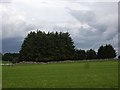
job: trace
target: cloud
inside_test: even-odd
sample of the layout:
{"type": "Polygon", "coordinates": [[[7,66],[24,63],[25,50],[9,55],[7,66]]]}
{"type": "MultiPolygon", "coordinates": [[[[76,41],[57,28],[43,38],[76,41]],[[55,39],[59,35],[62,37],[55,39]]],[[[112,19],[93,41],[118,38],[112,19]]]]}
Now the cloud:
{"type": "Polygon", "coordinates": [[[25,37],[26,33],[27,35],[28,30],[30,30],[34,28],[31,24],[30,22],[31,22],[28,18],[27,20],[27,15],[24,13],[19,13],[15,8],[8,6],[4,6],[1,8],[3,8],[1,12],[2,14],[2,23],[1,21],[2,29],[2,37],[3,39],[6,38],[22,37],[25,37]]]}
{"type": "Polygon", "coordinates": [[[108,2],[104,3],[86,2],[80,2],[77,0],[53,0],[30,0],[32,1],[26,0],[14,0],[11,4],[7,5],[2,5],[3,10],[0,10],[0,14],[1,12],[3,16],[2,18],[2,22],[0,22],[1,25],[2,23],[2,33],[3,37],[2,37],[4,48],[3,46],[4,52],[8,51],[11,52],[15,51],[16,52],[19,50],[21,43],[27,34],[28,32],[39,29],[46,32],[56,31],[69,32],[71,35],[75,44],[76,48],[87,49],[88,49],[92,48],[97,50],[100,45],[105,44],[111,43],[116,49],[117,47],[117,19],[118,19],[117,12],[117,3],[113,3],[108,2]]]}
{"type": "MultiPolygon", "coordinates": [[[[76,10],[68,9],[70,10],[70,14],[74,17],[82,24],[86,24],[89,28],[82,27],[77,31],[79,31],[79,35],[74,37],[76,38],[74,40],[76,44],[76,45],[79,49],[79,47],[88,48],[86,49],[91,48],[95,48],[95,49],[99,47],[97,46],[104,44],[108,44],[108,43],[113,45],[113,46],[117,48],[117,45],[116,46],[115,43],[117,44],[118,39],[117,36],[116,38],[118,32],[117,29],[118,24],[117,23],[117,10],[116,13],[110,13],[110,12],[105,10],[107,10],[109,10],[110,8],[107,7],[116,5],[117,6],[115,3],[101,3],[99,4],[103,6],[101,11],[99,8],[95,10],[95,9],[92,8],[91,10],[76,10]],[[102,12],[103,9],[107,12],[102,12]],[[102,13],[102,15],[99,15],[99,13],[102,13]],[[88,47],[86,46],[87,44],[88,46],[88,47]],[[106,4],[106,8],[105,6],[106,4]],[[99,11],[101,12],[98,12],[99,11]]],[[[111,12],[115,11],[117,9],[113,8],[115,9],[111,9],[112,10],[111,12]]],[[[98,6],[99,6],[98,2],[97,5],[98,6]]]]}

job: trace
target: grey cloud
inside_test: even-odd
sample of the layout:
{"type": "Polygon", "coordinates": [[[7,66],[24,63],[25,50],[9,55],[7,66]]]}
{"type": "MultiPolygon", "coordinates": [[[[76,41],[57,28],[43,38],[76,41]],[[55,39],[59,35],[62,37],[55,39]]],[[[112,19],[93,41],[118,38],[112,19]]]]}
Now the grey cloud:
{"type": "MultiPolygon", "coordinates": [[[[113,40],[117,34],[117,28],[115,24],[117,24],[117,23],[107,24],[103,22],[99,22],[100,19],[96,17],[96,16],[95,12],[91,11],[84,11],[78,10],[74,10],[68,9],[70,10],[70,14],[75,18],[81,23],[86,24],[87,24],[92,28],[87,28],[87,29],[83,27],[78,30],[79,31],[78,36],[76,36],[74,40],[75,40],[76,45],[78,48],[84,46],[84,48],[87,44],[90,49],[90,47],[93,48],[95,47],[96,48],[101,45],[104,44],[111,44],[115,46],[113,47],[117,47],[117,46],[113,44],[116,43],[117,39],[116,37],[116,41],[114,40],[113,40]],[[95,31],[92,31],[92,29],[95,29],[95,31]]],[[[107,22],[109,23],[109,21],[107,22]]]]}
{"type": "Polygon", "coordinates": [[[4,23],[2,27],[2,34],[3,38],[8,38],[21,37],[25,37],[29,30],[31,30],[35,28],[30,25],[26,25],[26,24],[27,23],[23,22],[20,24],[12,24],[14,23],[6,24],[4,23]]]}
{"type": "MultiPolygon", "coordinates": [[[[89,25],[94,28],[98,29],[102,30],[99,32],[104,32],[105,31],[107,27],[103,24],[98,22],[97,19],[97,18],[94,12],[93,11],[89,11],[75,10],[70,10],[70,14],[74,17],[81,23],[85,23],[89,25]]],[[[98,31],[99,31],[100,30],[98,30],[98,31]]]]}
{"type": "Polygon", "coordinates": [[[85,23],[96,22],[95,14],[91,11],[87,11],[79,10],[74,10],[68,9],[70,10],[70,14],[76,18],[79,22],[85,23]]]}
{"type": "MultiPolygon", "coordinates": [[[[89,48],[98,49],[98,48],[100,45],[110,43],[116,47],[117,47],[116,43],[117,43],[116,37],[117,33],[117,26],[115,26],[116,22],[116,17],[114,18],[113,19],[111,18],[115,16],[113,15],[112,17],[106,14],[110,14],[110,15],[115,13],[113,7],[114,6],[110,7],[111,5],[111,3],[107,9],[103,9],[106,8],[107,6],[104,2],[104,5],[102,3],[98,5],[99,4],[93,3],[94,4],[90,5],[83,3],[82,4],[79,2],[80,5],[85,5],[91,8],[91,6],[93,5],[95,7],[92,7],[93,10],[80,10],[76,9],[74,5],[73,6],[74,9],[72,9],[72,6],[68,7],[72,4],[65,4],[68,5],[68,6],[62,5],[66,7],[60,7],[59,10],[56,9],[58,8],[49,7],[49,5],[44,2],[40,2],[43,4],[48,5],[48,7],[47,8],[43,7],[38,7],[36,4],[36,7],[30,7],[30,10],[28,10],[29,8],[29,4],[23,11],[28,14],[24,15],[22,12],[16,11],[16,10],[21,8],[16,6],[16,9],[15,11],[12,9],[4,13],[3,26],[3,52],[18,52],[22,43],[23,38],[26,36],[29,31],[34,30],[40,29],[40,30],[48,32],[49,31],[60,31],[64,32],[68,31],[71,35],[72,39],[73,38],[76,48],[85,49],[91,49],[89,48]],[[100,12],[93,8],[99,7],[97,6],[101,7],[99,9],[100,12]],[[104,12],[106,17],[104,17],[104,14],[101,15],[102,12],[103,14],[104,12]],[[112,10],[108,12],[110,13],[107,13],[110,8],[112,10]],[[52,12],[52,14],[46,13],[48,12],[52,12]],[[31,21],[29,21],[33,18],[35,20],[31,21]],[[46,20],[44,23],[42,19],[44,19],[46,20]],[[87,27],[83,25],[88,25],[88,27],[87,27]],[[102,4],[104,7],[104,8],[102,8],[102,4]],[[43,11],[48,10],[45,12],[43,11]],[[32,18],[28,17],[31,16],[32,18]],[[50,10],[47,9],[50,8],[50,10]],[[69,8],[64,8],[67,7],[69,8]],[[57,11],[59,12],[58,14],[57,11]]],[[[69,3],[74,3],[74,2],[78,3],[79,0],[71,0],[73,1],[69,3]]],[[[59,4],[56,1],[57,5],[59,4]]],[[[68,0],[64,0],[62,1],[66,1],[68,0]]]]}
{"type": "Polygon", "coordinates": [[[14,17],[10,17],[9,15],[5,17],[4,16],[2,23],[2,37],[3,39],[6,38],[22,37],[25,37],[29,30],[31,30],[35,28],[37,27],[30,24],[27,23],[27,21],[23,21],[18,19],[12,21],[12,20],[9,19],[14,17]]]}
{"type": "Polygon", "coordinates": [[[14,38],[10,38],[4,39],[2,41],[2,53],[11,52],[19,52],[20,48],[21,48],[21,44],[22,44],[21,38],[16,38],[18,37],[14,38]]]}

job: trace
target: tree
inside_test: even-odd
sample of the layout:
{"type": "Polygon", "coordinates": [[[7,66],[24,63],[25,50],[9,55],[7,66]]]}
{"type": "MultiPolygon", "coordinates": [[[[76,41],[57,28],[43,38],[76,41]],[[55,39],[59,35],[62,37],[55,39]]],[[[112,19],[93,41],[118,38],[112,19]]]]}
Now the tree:
{"type": "Polygon", "coordinates": [[[12,59],[12,63],[15,64],[15,63],[19,63],[19,61],[18,57],[16,57],[12,59]]]}
{"type": "Polygon", "coordinates": [[[119,54],[118,59],[120,59],[120,55],[119,54]]]}
{"type": "Polygon", "coordinates": [[[0,61],[2,61],[2,56],[3,56],[1,52],[0,54],[0,61]]]}
{"type": "Polygon", "coordinates": [[[55,32],[50,32],[46,33],[44,32],[39,31],[35,32],[30,32],[27,36],[23,42],[20,52],[20,57],[18,58],[22,61],[45,61],[43,62],[54,60],[54,61],[57,60],[61,60],[72,59],[74,54],[74,47],[72,39],[70,36],[70,34],[68,32],[64,33],[60,32],[60,33],[57,32],[53,33],[55,32]]]}
{"type": "Polygon", "coordinates": [[[99,47],[97,54],[97,58],[99,59],[103,59],[104,57],[104,46],[103,45],[99,47]]]}
{"type": "Polygon", "coordinates": [[[74,59],[81,60],[85,60],[86,59],[86,55],[85,50],[80,50],[76,49],[75,51],[75,55],[74,59]]]}
{"type": "Polygon", "coordinates": [[[91,49],[86,51],[86,55],[87,59],[96,59],[97,57],[97,55],[95,51],[91,49]]]}
{"type": "Polygon", "coordinates": [[[19,57],[19,53],[6,53],[2,56],[2,60],[5,61],[10,61],[11,62],[15,60],[16,59],[16,63],[17,62],[19,62],[19,60],[17,59],[16,58],[20,58],[19,57]]]}
{"type": "Polygon", "coordinates": [[[114,48],[113,49],[112,45],[108,44],[108,46],[106,43],[106,46],[100,46],[98,50],[97,57],[100,59],[107,59],[116,57],[116,52],[114,48]]]}

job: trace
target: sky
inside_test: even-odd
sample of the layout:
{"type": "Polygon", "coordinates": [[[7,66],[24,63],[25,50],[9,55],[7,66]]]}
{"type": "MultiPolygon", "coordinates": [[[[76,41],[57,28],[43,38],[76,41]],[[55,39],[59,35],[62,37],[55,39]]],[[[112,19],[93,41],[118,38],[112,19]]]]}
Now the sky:
{"type": "Polygon", "coordinates": [[[1,35],[0,40],[0,47],[2,47],[0,51],[4,53],[9,52],[18,52],[21,48],[22,43],[24,39],[30,31],[34,31],[39,30],[47,32],[54,32],[56,31],[61,32],[59,31],[65,32],[69,32],[74,42],[75,47],[79,49],[85,49],[83,50],[93,49],[97,51],[100,46],[103,45],[110,44],[114,47],[117,52],[118,48],[118,4],[117,0],[111,0],[104,2],[100,0],[83,0],[33,0],[1,0],[0,3],[0,32],[1,35]]]}

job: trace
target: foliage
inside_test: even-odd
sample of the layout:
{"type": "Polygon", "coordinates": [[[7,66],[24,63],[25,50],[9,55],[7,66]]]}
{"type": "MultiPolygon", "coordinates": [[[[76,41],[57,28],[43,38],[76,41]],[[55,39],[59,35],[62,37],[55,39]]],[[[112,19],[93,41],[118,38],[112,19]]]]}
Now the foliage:
{"type": "Polygon", "coordinates": [[[119,54],[118,59],[120,59],[120,55],[119,54]]]}
{"type": "Polygon", "coordinates": [[[19,59],[22,61],[31,61],[42,62],[54,61],[67,60],[79,60],[90,59],[94,59],[99,58],[97,59],[113,58],[117,55],[116,54],[114,49],[110,44],[105,46],[102,46],[99,48],[97,53],[93,50],[91,49],[86,51],[84,50],[75,49],[75,48],[73,44],[72,38],[71,38],[69,33],[68,32],[64,33],[60,32],[50,32],[46,33],[41,31],[36,31],[38,32],[30,32],[26,38],[25,39],[23,43],[20,51],[20,55],[19,59]]]}
{"type": "Polygon", "coordinates": [[[85,50],[79,50],[77,49],[76,48],[75,53],[74,59],[79,60],[85,60],[86,58],[86,54],[85,50]]]}
{"type": "Polygon", "coordinates": [[[20,51],[19,53],[5,53],[3,56],[1,53],[2,59],[2,60],[6,61],[10,61],[14,63],[21,61],[27,61],[44,62],[55,61],[72,60],[77,60],[94,59],[107,59],[116,57],[116,53],[113,47],[109,44],[105,46],[100,46],[97,53],[92,49],[86,51],[84,50],[79,49],[75,49],[75,47],[71,37],[70,36],[70,35],[67,31],[66,33],[60,32],[50,32],[46,33],[41,31],[36,31],[38,32],[30,32],[24,40],[20,51]]]}
{"type": "Polygon", "coordinates": [[[89,50],[87,50],[86,53],[86,59],[96,59],[97,57],[97,55],[95,51],[91,49],[89,50]]]}
{"type": "Polygon", "coordinates": [[[60,60],[65,60],[73,58],[74,54],[74,47],[73,42],[71,38],[69,32],[65,33],[59,32],[61,33],[55,32],[55,33],[53,32],[49,33],[51,32],[46,33],[44,32],[38,31],[36,32],[30,32],[26,38],[25,39],[22,45],[20,52],[20,60],[24,61],[28,60],[26,61],[42,61],[47,62],[45,61],[60,60]]]}
{"type": "Polygon", "coordinates": [[[100,59],[107,59],[116,57],[116,52],[113,47],[109,44],[109,45],[104,46],[100,46],[98,50],[97,57],[100,59]]]}
{"type": "Polygon", "coordinates": [[[20,61],[18,59],[19,57],[19,53],[4,53],[6,54],[2,55],[2,60],[4,61],[8,61],[16,63],[20,61]]]}
{"type": "Polygon", "coordinates": [[[2,61],[2,56],[3,56],[1,52],[0,54],[0,61],[2,61]]]}

